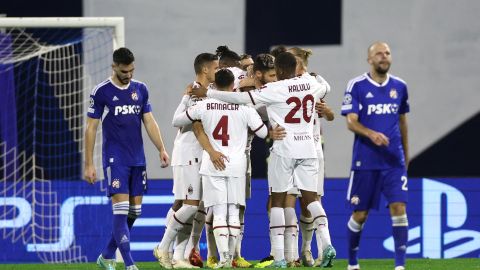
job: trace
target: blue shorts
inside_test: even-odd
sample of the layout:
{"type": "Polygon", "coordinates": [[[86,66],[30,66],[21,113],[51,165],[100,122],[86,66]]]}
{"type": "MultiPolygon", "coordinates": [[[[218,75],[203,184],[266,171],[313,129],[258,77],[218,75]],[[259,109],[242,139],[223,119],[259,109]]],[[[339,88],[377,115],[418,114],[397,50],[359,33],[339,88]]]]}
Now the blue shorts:
{"type": "Polygon", "coordinates": [[[115,194],[128,194],[131,196],[142,196],[147,190],[147,183],[146,166],[133,166],[115,165],[111,165],[104,168],[104,174],[108,184],[107,194],[109,197],[115,194]]]}
{"type": "Polygon", "coordinates": [[[352,170],[347,195],[347,201],[353,211],[366,211],[372,209],[379,209],[380,199],[380,195],[383,194],[389,204],[396,202],[408,203],[408,180],[405,168],[390,168],[392,169],[380,170],[352,170]]]}

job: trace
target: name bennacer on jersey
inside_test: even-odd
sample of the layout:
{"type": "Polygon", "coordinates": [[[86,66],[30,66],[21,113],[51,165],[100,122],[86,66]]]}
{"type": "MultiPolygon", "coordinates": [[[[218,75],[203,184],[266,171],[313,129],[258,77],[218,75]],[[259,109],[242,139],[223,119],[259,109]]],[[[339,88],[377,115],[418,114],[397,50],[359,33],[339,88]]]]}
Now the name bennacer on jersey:
{"type": "Polygon", "coordinates": [[[240,105],[236,104],[225,103],[207,103],[206,105],[206,109],[209,110],[233,110],[237,111],[238,110],[240,105]]]}

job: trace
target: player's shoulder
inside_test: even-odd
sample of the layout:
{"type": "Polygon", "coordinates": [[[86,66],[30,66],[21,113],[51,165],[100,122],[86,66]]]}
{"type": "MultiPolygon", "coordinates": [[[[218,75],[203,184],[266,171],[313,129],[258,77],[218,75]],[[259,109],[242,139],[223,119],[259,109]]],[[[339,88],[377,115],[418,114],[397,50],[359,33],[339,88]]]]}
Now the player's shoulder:
{"type": "Polygon", "coordinates": [[[146,83],[143,82],[135,79],[131,79],[131,80],[130,84],[131,83],[133,87],[141,89],[147,90],[147,86],[146,83]]]}
{"type": "Polygon", "coordinates": [[[347,93],[352,91],[355,87],[356,86],[358,86],[361,82],[368,81],[368,75],[365,73],[364,73],[360,75],[355,77],[348,82],[346,91],[347,93]]]}
{"type": "Polygon", "coordinates": [[[394,83],[402,85],[406,87],[407,83],[401,78],[397,76],[390,74],[389,73],[390,78],[394,83]]]}
{"type": "Polygon", "coordinates": [[[111,82],[110,78],[107,78],[107,79],[98,84],[92,89],[91,94],[92,96],[96,96],[104,91],[111,83],[111,82]]]}

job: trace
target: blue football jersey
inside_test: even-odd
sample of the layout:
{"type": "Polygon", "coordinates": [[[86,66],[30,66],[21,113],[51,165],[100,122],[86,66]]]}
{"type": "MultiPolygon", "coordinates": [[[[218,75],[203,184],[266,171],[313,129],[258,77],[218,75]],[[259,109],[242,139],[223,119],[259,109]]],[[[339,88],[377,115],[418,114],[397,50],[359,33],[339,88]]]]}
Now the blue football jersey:
{"type": "Polygon", "coordinates": [[[102,118],[103,144],[103,164],[105,168],[110,164],[117,164],[129,166],[146,166],[142,135],[142,118],[144,113],[151,112],[151,107],[148,100],[148,91],[145,84],[138,81],[132,80],[128,86],[124,89],[114,85],[110,78],[95,87],[90,96],[90,106],[88,110],[88,117],[98,119],[102,118]]]}
{"type": "Polygon", "coordinates": [[[376,82],[366,73],[351,80],[348,84],[344,97],[341,112],[344,116],[350,113],[354,113],[358,115],[359,122],[366,127],[375,131],[383,133],[389,140],[389,146],[378,147],[368,138],[355,134],[352,161],[352,170],[378,170],[405,166],[404,152],[403,147],[400,130],[399,119],[400,115],[409,112],[408,95],[406,83],[399,78],[392,75],[388,75],[387,80],[381,85],[376,82]]]}

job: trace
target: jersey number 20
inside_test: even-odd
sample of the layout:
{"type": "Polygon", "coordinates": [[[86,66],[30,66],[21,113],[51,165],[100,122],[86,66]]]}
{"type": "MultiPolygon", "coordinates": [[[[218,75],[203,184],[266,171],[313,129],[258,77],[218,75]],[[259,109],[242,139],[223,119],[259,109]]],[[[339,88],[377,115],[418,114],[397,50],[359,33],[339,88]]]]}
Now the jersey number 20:
{"type": "Polygon", "coordinates": [[[223,115],[220,119],[212,134],[214,139],[217,140],[221,140],[222,142],[222,146],[228,146],[229,135],[228,134],[228,117],[227,115],[223,115]]]}
{"type": "Polygon", "coordinates": [[[312,105],[312,112],[313,110],[314,98],[311,94],[304,96],[303,100],[299,100],[301,99],[297,97],[291,97],[286,100],[286,103],[290,105],[291,103],[295,103],[295,107],[291,109],[289,113],[285,116],[285,120],[284,118],[285,123],[300,123],[302,118],[294,117],[297,112],[302,108],[303,112],[303,119],[308,123],[310,122],[312,117],[312,113],[311,112],[309,116],[308,114],[308,110],[307,105],[308,101],[310,101],[312,105]]]}

